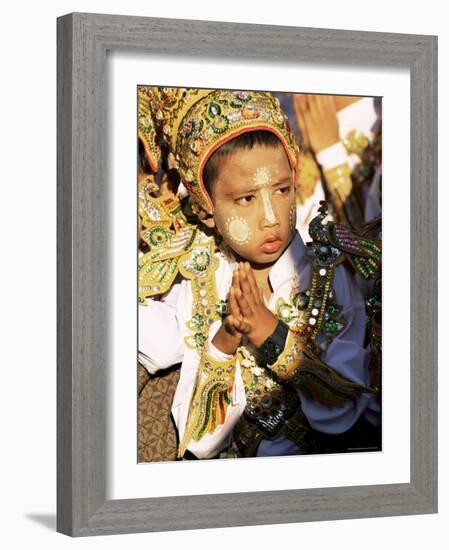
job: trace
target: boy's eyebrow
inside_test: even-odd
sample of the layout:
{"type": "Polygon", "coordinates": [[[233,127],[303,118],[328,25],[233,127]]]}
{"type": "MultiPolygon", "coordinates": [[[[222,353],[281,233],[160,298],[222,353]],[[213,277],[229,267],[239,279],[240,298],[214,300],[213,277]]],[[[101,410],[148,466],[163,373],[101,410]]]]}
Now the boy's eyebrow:
{"type": "MultiPolygon", "coordinates": [[[[246,189],[239,191],[227,193],[225,193],[225,196],[231,196],[244,194],[253,193],[260,190],[261,187],[265,187],[260,185],[258,186],[254,186],[248,189],[246,189]]],[[[291,176],[289,175],[279,180],[274,183],[269,185],[273,187],[286,183],[291,183],[291,176]]]]}

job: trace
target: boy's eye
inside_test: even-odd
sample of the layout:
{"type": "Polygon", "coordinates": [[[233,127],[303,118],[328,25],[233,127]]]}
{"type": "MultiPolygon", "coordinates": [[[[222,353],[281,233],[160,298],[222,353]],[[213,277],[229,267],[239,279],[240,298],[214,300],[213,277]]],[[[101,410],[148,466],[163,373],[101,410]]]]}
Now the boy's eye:
{"type": "Polygon", "coordinates": [[[290,185],[282,187],[276,189],[275,193],[280,194],[287,194],[290,190],[290,185]]]}
{"type": "Polygon", "coordinates": [[[246,205],[250,203],[254,200],[255,196],[253,195],[246,195],[248,196],[241,197],[235,201],[237,204],[242,205],[246,205]]]}

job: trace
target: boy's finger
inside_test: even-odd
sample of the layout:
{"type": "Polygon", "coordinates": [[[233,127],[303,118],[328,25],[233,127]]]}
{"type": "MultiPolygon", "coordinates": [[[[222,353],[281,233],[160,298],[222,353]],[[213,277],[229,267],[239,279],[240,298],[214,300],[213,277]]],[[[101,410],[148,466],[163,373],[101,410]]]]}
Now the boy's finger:
{"type": "Polygon", "coordinates": [[[232,285],[229,293],[229,310],[230,314],[236,317],[238,317],[240,313],[240,312],[236,299],[235,293],[235,289],[232,285]]]}
{"type": "Polygon", "coordinates": [[[227,332],[234,336],[236,332],[235,322],[235,318],[231,315],[230,315],[226,317],[225,321],[225,325],[227,332]]]}
{"type": "Polygon", "coordinates": [[[240,282],[240,287],[244,297],[248,305],[247,306],[249,309],[254,303],[254,301],[252,293],[251,286],[248,279],[248,275],[245,269],[242,268],[239,276],[240,282]]]}
{"type": "Polygon", "coordinates": [[[235,293],[237,303],[240,310],[243,315],[250,315],[251,313],[251,309],[248,302],[243,294],[242,290],[238,289],[235,293]]]}
{"type": "Polygon", "coordinates": [[[251,324],[243,318],[241,318],[235,320],[237,330],[242,333],[247,334],[250,332],[251,328],[251,324]]]}
{"type": "Polygon", "coordinates": [[[256,281],[253,271],[248,261],[248,263],[244,264],[246,265],[246,271],[248,276],[248,280],[251,287],[251,290],[253,298],[255,303],[258,304],[260,303],[260,297],[259,288],[256,281]]]}

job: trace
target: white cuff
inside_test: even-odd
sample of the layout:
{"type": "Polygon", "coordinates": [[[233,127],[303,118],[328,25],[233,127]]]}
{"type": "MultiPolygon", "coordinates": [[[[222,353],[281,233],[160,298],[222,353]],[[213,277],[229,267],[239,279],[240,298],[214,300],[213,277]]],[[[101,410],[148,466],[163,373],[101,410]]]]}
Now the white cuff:
{"type": "Polygon", "coordinates": [[[333,145],[319,152],[316,156],[317,161],[321,166],[324,171],[328,170],[345,163],[350,163],[350,159],[344,146],[341,142],[338,142],[333,145]]]}
{"type": "Polygon", "coordinates": [[[209,333],[207,343],[207,350],[212,359],[219,361],[229,361],[234,356],[223,352],[216,347],[212,342],[213,339],[221,326],[222,322],[221,320],[217,320],[211,325],[209,329],[209,333]]]}
{"type": "Polygon", "coordinates": [[[223,352],[216,347],[212,342],[213,341],[209,341],[208,344],[208,353],[211,358],[217,361],[223,362],[224,361],[228,361],[232,359],[233,357],[234,356],[223,352]]]}

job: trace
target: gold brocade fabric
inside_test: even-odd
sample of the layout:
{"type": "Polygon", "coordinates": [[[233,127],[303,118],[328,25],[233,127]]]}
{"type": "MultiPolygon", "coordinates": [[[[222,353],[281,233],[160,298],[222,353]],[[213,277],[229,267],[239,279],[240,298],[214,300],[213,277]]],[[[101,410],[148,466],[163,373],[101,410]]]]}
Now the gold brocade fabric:
{"type": "Polygon", "coordinates": [[[213,206],[204,185],[202,177],[203,170],[208,159],[221,145],[243,133],[258,130],[266,130],[275,134],[283,144],[291,166],[296,172],[296,161],[298,147],[286,116],[281,109],[279,101],[270,92],[215,90],[204,90],[184,88],[170,88],[148,87],[146,90],[159,132],[170,151],[170,161],[178,170],[184,184],[192,198],[206,213],[213,213],[213,206]]]}
{"type": "Polygon", "coordinates": [[[150,376],[144,368],[139,365],[138,427],[138,462],[172,461],[176,459],[177,449],[177,433],[171,415],[171,409],[173,398],[179,378],[180,371],[179,367],[163,371],[159,374],[150,376]]]}

